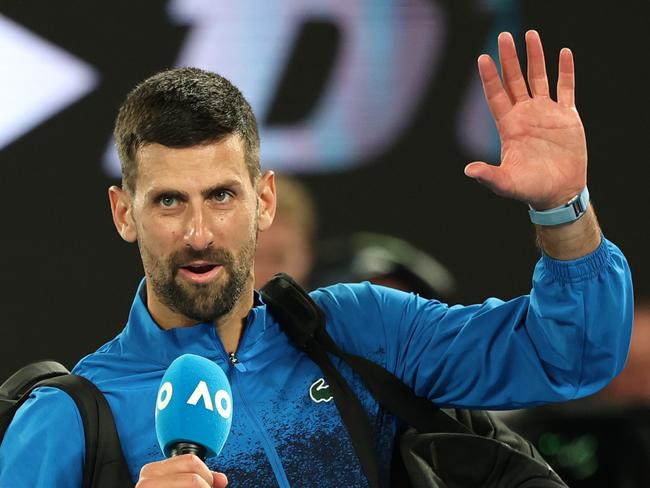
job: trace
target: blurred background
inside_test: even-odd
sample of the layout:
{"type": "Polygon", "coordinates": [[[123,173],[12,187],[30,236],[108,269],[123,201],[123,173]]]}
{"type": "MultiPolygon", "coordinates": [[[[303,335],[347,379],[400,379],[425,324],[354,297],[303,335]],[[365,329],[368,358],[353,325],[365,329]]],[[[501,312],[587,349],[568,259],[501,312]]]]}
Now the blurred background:
{"type": "MultiPolygon", "coordinates": [[[[0,159],[3,170],[1,277],[0,379],[33,359],[55,358],[70,366],[121,331],[142,272],[137,248],[120,241],[112,223],[105,189],[120,179],[111,133],[118,106],[135,83],[160,70],[173,66],[194,65],[222,73],[240,87],[251,103],[260,122],[263,167],[280,172],[300,187],[311,203],[297,198],[299,234],[286,234],[292,217],[277,221],[281,241],[264,243],[265,258],[290,271],[304,274],[303,283],[313,287],[334,280],[372,279],[393,285],[407,276],[406,288],[456,303],[471,303],[494,295],[505,299],[527,292],[538,253],[524,204],[498,198],[463,174],[463,167],[472,160],[499,162],[498,138],[482,96],[475,60],[483,51],[495,55],[497,34],[505,29],[513,32],[523,56],[523,33],[531,27],[539,30],[544,44],[552,90],[556,79],[557,52],[565,45],[574,51],[577,74],[577,105],[588,135],[589,187],[605,234],[625,251],[632,267],[638,300],[650,296],[649,229],[648,168],[650,8],[648,0],[594,1],[570,0],[289,0],[233,2],[218,0],[168,0],[92,2],[0,2],[0,159]]],[[[598,472],[591,469],[576,474],[589,481],[598,472]]],[[[650,378],[640,378],[641,390],[650,392],[650,378]]],[[[569,445],[580,433],[561,439],[569,445]]],[[[647,486],[610,483],[601,486],[647,486]]]]}

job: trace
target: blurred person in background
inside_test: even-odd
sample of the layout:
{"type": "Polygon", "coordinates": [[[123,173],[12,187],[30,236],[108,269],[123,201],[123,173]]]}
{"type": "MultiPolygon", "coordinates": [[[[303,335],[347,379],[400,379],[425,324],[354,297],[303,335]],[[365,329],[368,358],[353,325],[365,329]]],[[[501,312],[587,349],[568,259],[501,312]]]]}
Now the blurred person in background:
{"type": "Polygon", "coordinates": [[[626,364],[620,375],[615,378],[610,385],[592,399],[596,401],[617,405],[636,405],[650,407],[650,297],[645,297],[638,300],[634,312],[634,322],[630,347],[626,364]]]}
{"type": "Polygon", "coordinates": [[[307,286],[314,259],[314,247],[318,224],[316,210],[313,199],[308,190],[298,179],[287,175],[276,174],[276,187],[278,196],[275,216],[273,224],[268,230],[259,235],[255,257],[255,288],[259,289],[274,275],[279,272],[284,272],[290,275],[302,286],[307,286]]]}
{"type": "Polygon", "coordinates": [[[330,239],[319,246],[318,256],[312,275],[311,283],[314,288],[339,283],[368,281],[372,283],[418,294],[424,298],[435,299],[446,302],[452,302],[456,286],[455,280],[449,270],[440,262],[404,240],[396,237],[383,234],[367,232],[358,232],[347,236],[330,239]]]}
{"type": "Polygon", "coordinates": [[[318,231],[318,221],[315,201],[304,184],[296,177],[276,173],[277,205],[273,226],[259,235],[255,261],[255,288],[259,289],[276,273],[285,272],[306,288],[317,288],[339,283],[352,283],[364,281],[417,293],[422,297],[450,301],[455,289],[454,279],[449,271],[439,262],[424,252],[400,238],[383,234],[362,231],[344,236],[331,238],[319,244],[315,242],[318,231]]]}

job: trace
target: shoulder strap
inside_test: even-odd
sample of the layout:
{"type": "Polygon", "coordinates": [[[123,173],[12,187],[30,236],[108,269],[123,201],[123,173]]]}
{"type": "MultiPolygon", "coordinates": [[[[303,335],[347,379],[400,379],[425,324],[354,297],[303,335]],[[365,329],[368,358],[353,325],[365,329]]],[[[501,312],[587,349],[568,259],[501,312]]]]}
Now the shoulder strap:
{"type": "Polygon", "coordinates": [[[64,375],[68,375],[69,371],[61,364],[55,361],[45,360],[28,364],[17,371],[0,385],[0,439],[2,439],[7,428],[19,406],[26,400],[34,386],[41,381],[58,376],[64,375]]]}
{"type": "MultiPolygon", "coordinates": [[[[317,363],[325,373],[325,368],[334,370],[327,379],[331,388],[333,383],[345,383],[344,379],[329,360],[327,353],[332,354],[344,360],[359,376],[377,402],[405,423],[414,427],[421,432],[443,431],[468,434],[472,432],[465,425],[447,414],[426,398],[416,396],[412,389],[401,380],[382,367],[365,358],[344,352],[335,343],[325,329],[325,316],[322,310],[302,288],[288,274],[278,272],[260,291],[272,314],[275,315],[289,337],[317,363]]],[[[337,389],[333,388],[333,395],[342,417],[345,421],[344,410],[349,410],[350,404],[344,396],[337,402],[337,389]]],[[[355,436],[368,439],[368,435],[347,427],[355,445],[368,443],[360,440],[354,441],[355,436]]]]}
{"type": "Polygon", "coordinates": [[[1,387],[3,397],[0,401],[12,403],[9,414],[3,417],[7,424],[21,405],[27,400],[34,389],[43,386],[59,388],[67,393],[74,401],[79,411],[83,423],[85,440],[85,455],[82,488],[93,488],[133,487],[131,477],[124,457],[111,410],[104,396],[92,382],[80,376],[68,374],[67,369],[58,363],[49,361],[36,363],[26,366],[7,380],[1,387]],[[35,383],[29,380],[30,374],[37,374],[36,378],[42,380],[35,383]],[[13,402],[7,393],[15,394],[13,402]]]}
{"type": "Polygon", "coordinates": [[[331,389],[337,409],[348,432],[366,478],[372,488],[380,488],[379,469],[377,463],[377,455],[372,442],[373,434],[365,411],[360,401],[332,363],[327,353],[327,349],[322,346],[323,334],[328,337],[324,327],[325,321],[323,312],[303,290],[287,274],[281,273],[274,276],[260,291],[269,310],[279,322],[287,334],[298,347],[307,353],[310,357],[321,369],[331,389]]]}
{"type": "Polygon", "coordinates": [[[17,371],[0,385],[0,399],[7,400],[15,399],[19,398],[35,384],[42,380],[57,376],[69,374],[67,368],[58,362],[49,360],[44,360],[28,364],[17,371]]]}
{"type": "Polygon", "coordinates": [[[74,375],[67,375],[54,378],[41,382],[36,386],[51,386],[62,389],[72,397],[76,404],[83,422],[85,437],[85,455],[82,488],[93,488],[132,487],[133,483],[124,457],[111,410],[104,396],[92,382],[80,376],[74,375]]]}

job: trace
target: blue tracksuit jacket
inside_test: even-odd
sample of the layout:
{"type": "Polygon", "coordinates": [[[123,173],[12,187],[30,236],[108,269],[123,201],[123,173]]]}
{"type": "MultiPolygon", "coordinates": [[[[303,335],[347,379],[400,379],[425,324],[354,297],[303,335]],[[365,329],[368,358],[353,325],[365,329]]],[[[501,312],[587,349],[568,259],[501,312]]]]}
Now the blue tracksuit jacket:
{"type": "MultiPolygon", "coordinates": [[[[623,368],[629,343],[633,302],[630,273],[622,253],[605,239],[595,253],[575,261],[562,262],[543,256],[535,269],[531,294],[505,302],[492,298],[477,306],[450,306],[368,283],[334,286],[312,292],[313,297],[326,312],[328,331],[342,349],[374,360],[399,376],[418,393],[444,406],[508,409],[568,400],[587,395],[599,390],[623,368]]],[[[236,357],[238,361],[232,365],[211,323],[163,331],[154,323],[143,301],[141,284],[122,334],[82,360],[73,371],[92,380],[105,394],[115,414],[118,431],[134,482],[144,464],[163,458],[154,431],[154,407],[161,377],[171,362],[182,353],[194,353],[215,361],[226,371],[232,386],[234,407],[232,431],[220,456],[207,461],[211,468],[227,473],[231,487],[298,487],[367,486],[355,455],[318,366],[292,345],[258,298],[250,313],[236,357]]],[[[0,447],[0,487],[80,487],[84,457],[83,426],[73,402],[63,391],[41,387],[18,412],[0,447]]],[[[394,419],[383,412],[344,365],[337,364],[361,398],[374,428],[386,476],[396,427],[394,419]]]]}

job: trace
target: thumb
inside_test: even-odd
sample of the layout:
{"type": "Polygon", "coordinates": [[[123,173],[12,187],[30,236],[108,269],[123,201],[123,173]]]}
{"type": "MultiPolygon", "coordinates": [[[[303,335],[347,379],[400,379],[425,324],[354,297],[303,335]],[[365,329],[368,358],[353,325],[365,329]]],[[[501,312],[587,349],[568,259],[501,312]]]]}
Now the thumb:
{"type": "Polygon", "coordinates": [[[464,169],[465,175],[476,180],[498,194],[503,194],[505,189],[504,175],[499,166],[488,164],[484,162],[471,162],[464,169]]]}
{"type": "Polygon", "coordinates": [[[215,471],[212,472],[213,476],[213,485],[212,483],[213,488],[225,488],[228,483],[228,480],[225,474],[218,472],[213,472],[215,471]]]}

